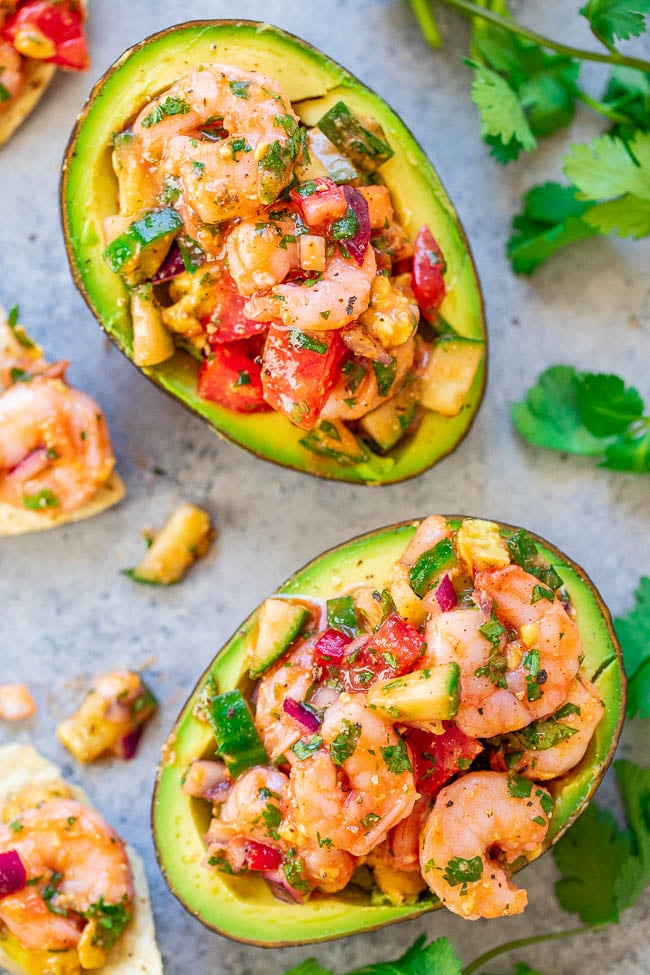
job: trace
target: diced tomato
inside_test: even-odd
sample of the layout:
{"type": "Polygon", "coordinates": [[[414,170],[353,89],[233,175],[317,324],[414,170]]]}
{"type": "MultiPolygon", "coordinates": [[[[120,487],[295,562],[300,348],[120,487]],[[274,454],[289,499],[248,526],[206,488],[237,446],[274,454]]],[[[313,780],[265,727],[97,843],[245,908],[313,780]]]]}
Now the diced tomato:
{"type": "Polygon", "coordinates": [[[20,54],[73,70],[86,70],[90,63],[86,40],[82,26],[84,12],[79,0],[28,0],[7,18],[2,29],[2,36],[12,44],[20,54]]]}
{"type": "Polygon", "coordinates": [[[330,666],[339,666],[343,660],[345,649],[350,643],[352,638],[338,629],[330,628],[324,632],[314,645],[315,657],[316,665],[326,668],[330,666]]]}
{"type": "Polygon", "coordinates": [[[441,735],[435,735],[420,729],[410,728],[404,732],[404,738],[411,747],[413,762],[416,788],[419,793],[434,796],[450,778],[458,772],[467,769],[471,763],[483,750],[483,745],[476,739],[465,734],[450,722],[445,722],[445,732],[441,735]]]}
{"type": "Polygon", "coordinates": [[[258,871],[266,871],[278,869],[282,861],[282,854],[280,850],[258,842],[251,840],[247,842],[246,851],[246,866],[249,870],[258,871]]]}
{"type": "Polygon", "coordinates": [[[260,412],[268,409],[263,396],[260,365],[255,361],[255,352],[247,342],[233,342],[215,346],[210,355],[203,364],[199,373],[198,392],[204,398],[236,412],[260,412]]]}
{"type": "Polygon", "coordinates": [[[342,188],[327,177],[306,181],[290,191],[290,195],[308,226],[313,227],[320,227],[342,217],[346,214],[348,205],[342,188]]]}
{"type": "Polygon", "coordinates": [[[446,269],[446,264],[442,253],[429,228],[425,225],[419,229],[414,247],[412,288],[421,310],[426,318],[433,318],[445,298],[446,292],[444,277],[446,269]]]}
{"type": "Polygon", "coordinates": [[[268,327],[268,322],[257,322],[247,319],[243,310],[248,299],[240,295],[230,274],[224,267],[220,273],[213,290],[214,300],[214,306],[209,317],[202,321],[208,332],[208,341],[211,347],[264,333],[268,327]]]}
{"type": "Polygon", "coordinates": [[[341,670],[346,689],[357,692],[365,690],[377,680],[393,678],[409,672],[417,661],[422,656],[424,643],[422,635],[412,626],[401,618],[398,613],[392,613],[362,647],[355,650],[342,661],[341,670]]]}
{"type": "Polygon", "coordinates": [[[345,348],[337,331],[305,332],[272,324],[269,330],[264,348],[262,368],[262,383],[266,402],[275,410],[286,415],[294,424],[309,430],[314,425],[325,402],[340,373],[340,367],[345,348]]]}

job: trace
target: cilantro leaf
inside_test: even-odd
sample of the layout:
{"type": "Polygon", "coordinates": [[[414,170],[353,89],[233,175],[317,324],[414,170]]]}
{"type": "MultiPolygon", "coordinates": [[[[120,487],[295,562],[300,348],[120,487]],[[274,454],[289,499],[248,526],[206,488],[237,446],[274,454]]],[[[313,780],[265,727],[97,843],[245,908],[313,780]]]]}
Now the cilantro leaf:
{"type": "Polygon", "coordinates": [[[645,15],[650,13],[650,0],[588,0],[588,3],[578,11],[589,21],[592,32],[608,47],[613,47],[616,38],[623,40],[639,36],[645,32],[645,15]]]}
{"type": "Polygon", "coordinates": [[[349,975],[433,975],[461,975],[461,964],[448,938],[442,937],[427,944],[423,934],[403,955],[391,962],[374,964],[357,969],[349,975]]]}
{"type": "Polygon", "coordinates": [[[624,865],[631,855],[631,845],[629,836],[619,830],[612,814],[591,804],[554,848],[553,853],[557,867],[565,876],[556,883],[556,895],[562,908],[570,913],[577,913],[584,922],[594,925],[618,922],[620,909],[615,889],[617,878],[621,875],[624,865]]]}
{"type": "Polygon", "coordinates": [[[475,71],[472,87],[472,97],[479,111],[481,123],[481,134],[483,138],[497,140],[505,147],[514,142],[511,152],[518,154],[519,150],[532,151],[538,146],[516,92],[501,75],[484,65],[468,61],[475,71]]]}
{"type": "Polygon", "coordinates": [[[315,958],[308,958],[300,962],[295,966],[285,972],[285,975],[333,975],[330,969],[325,968],[315,958]]]}
{"type": "Polygon", "coordinates": [[[507,252],[516,273],[531,274],[539,264],[567,245],[595,235],[599,232],[597,227],[583,219],[583,214],[592,208],[588,204],[576,198],[576,187],[549,182],[530,189],[524,198],[524,211],[514,217],[512,225],[514,233],[508,241],[507,252]]]}
{"type": "Polygon", "coordinates": [[[603,96],[603,103],[615,111],[623,120],[615,123],[609,131],[610,135],[618,137],[627,142],[634,138],[638,131],[650,131],[650,74],[631,68],[617,65],[612,69],[606,90],[603,96]]]}
{"type": "Polygon", "coordinates": [[[625,806],[626,816],[630,829],[630,841],[634,856],[624,865],[616,886],[616,893],[621,910],[631,907],[650,882],[650,768],[643,769],[628,760],[618,760],[614,764],[619,790],[625,806]]]}
{"type": "Polygon", "coordinates": [[[586,200],[610,199],[629,193],[643,200],[650,201],[650,133],[640,132],[629,145],[608,135],[599,136],[590,143],[572,145],[571,152],[564,160],[564,172],[580,192],[580,198],[586,200]]]}
{"type": "Polygon", "coordinates": [[[644,201],[631,194],[625,194],[617,199],[594,205],[587,210],[585,217],[586,222],[602,235],[614,234],[620,237],[631,237],[637,239],[650,234],[650,201],[644,201]]]}
{"type": "Polygon", "coordinates": [[[650,717],[650,577],[642,577],[636,592],[636,601],[634,607],[623,617],[615,619],[615,629],[621,644],[626,672],[628,676],[628,689],[627,714],[631,719],[637,715],[641,718],[650,717]]]}
{"type": "Polygon", "coordinates": [[[634,387],[627,388],[620,377],[604,374],[580,373],[569,366],[553,366],[540,374],[537,385],[528,390],[525,402],[511,404],[511,415],[516,429],[530,443],[558,451],[602,458],[601,466],[611,469],[641,473],[650,471],[650,417],[642,417],[643,402],[634,387]]]}
{"type": "Polygon", "coordinates": [[[628,761],[617,761],[614,766],[629,826],[629,830],[619,830],[614,818],[609,812],[590,805],[552,851],[556,865],[565,876],[556,884],[556,893],[561,906],[571,913],[577,913],[586,924],[599,925],[618,921],[619,913],[632,905],[650,881],[650,769],[643,769],[628,761]]]}
{"type": "Polygon", "coordinates": [[[581,418],[589,432],[599,437],[625,432],[630,423],[642,416],[644,403],[635,387],[626,387],[624,381],[619,376],[602,374],[585,373],[580,376],[577,401],[581,418]]]}
{"type": "Polygon", "coordinates": [[[540,374],[537,384],[529,390],[524,403],[516,403],[511,406],[511,414],[515,427],[524,438],[535,445],[565,452],[589,456],[598,456],[603,454],[603,442],[588,431],[581,418],[578,402],[580,388],[579,375],[573,367],[556,364],[540,374]]]}

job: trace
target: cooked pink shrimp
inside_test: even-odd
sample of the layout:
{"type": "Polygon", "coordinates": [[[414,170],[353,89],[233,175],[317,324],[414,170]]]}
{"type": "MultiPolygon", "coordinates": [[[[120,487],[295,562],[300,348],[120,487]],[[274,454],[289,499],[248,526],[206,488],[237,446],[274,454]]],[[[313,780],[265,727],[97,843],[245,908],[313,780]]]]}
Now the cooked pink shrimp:
{"type": "Polygon", "coordinates": [[[215,844],[220,847],[226,846],[234,837],[245,837],[265,844],[277,845],[279,838],[277,828],[282,818],[282,806],[288,783],[287,776],[276,769],[264,766],[257,766],[242,773],[232,786],[217,816],[212,821],[206,839],[209,847],[215,844]]]}
{"type": "Polygon", "coordinates": [[[291,269],[299,266],[298,249],[295,239],[295,224],[287,214],[287,218],[279,217],[271,221],[250,219],[241,222],[234,227],[227,239],[226,246],[230,272],[240,294],[248,296],[259,290],[270,288],[283,281],[291,269]]]}
{"type": "Polygon", "coordinates": [[[423,875],[429,886],[449,910],[471,920],[517,914],[524,910],[527,903],[526,890],[515,888],[495,852],[500,851],[508,864],[514,862],[519,856],[535,852],[543,842],[548,829],[548,810],[552,805],[551,797],[545,789],[530,783],[527,790],[504,773],[483,771],[469,773],[441,790],[422,830],[420,850],[420,863],[423,875]]]}
{"type": "Polygon", "coordinates": [[[0,308],[0,392],[14,383],[17,377],[26,373],[30,375],[40,373],[47,367],[47,363],[42,354],[42,350],[19,330],[19,325],[15,332],[8,323],[0,308]],[[18,335],[22,336],[23,342],[19,341],[18,335]]]}
{"type": "Polygon", "coordinates": [[[361,266],[337,253],[329,259],[325,270],[315,284],[306,284],[290,282],[272,287],[270,294],[255,296],[248,301],[244,309],[246,316],[255,321],[265,321],[278,320],[288,327],[296,327],[303,330],[320,331],[338,329],[357,319],[368,306],[371,287],[376,271],[376,263],[373,248],[369,246],[361,266]]]}
{"type": "Polygon", "coordinates": [[[146,160],[160,164],[163,175],[179,178],[183,198],[207,224],[254,214],[261,206],[272,203],[290,181],[295,163],[299,157],[298,119],[277,83],[260,73],[217,64],[203,64],[195,67],[145,107],[134,123],[134,131],[146,160]],[[200,128],[219,120],[228,137],[217,140],[203,138],[200,128]]]}
{"type": "Polygon", "coordinates": [[[0,825],[0,851],[16,850],[24,864],[28,881],[34,881],[23,890],[0,899],[0,919],[27,949],[64,950],[78,945],[84,923],[82,916],[101,901],[107,905],[122,905],[128,913],[134,896],[129,862],[121,840],[98,813],[71,799],[51,799],[20,814],[16,821],[20,826],[0,825]]]}
{"type": "Polygon", "coordinates": [[[409,543],[400,560],[403,565],[410,567],[416,562],[420,555],[432,548],[445,537],[450,537],[452,530],[443,516],[434,515],[426,518],[420,523],[415,534],[409,543]]]}
{"type": "Polygon", "coordinates": [[[489,737],[518,729],[529,723],[531,718],[526,701],[521,700],[506,687],[496,686],[487,674],[479,672],[488,667],[492,645],[478,630],[487,622],[485,614],[477,609],[460,609],[447,612],[429,619],[426,626],[426,638],[427,650],[422,660],[423,667],[455,661],[459,664],[461,671],[461,699],[454,721],[460,730],[473,737],[489,737]]]}
{"type": "Polygon", "coordinates": [[[401,386],[414,361],[414,340],[411,338],[406,342],[389,350],[396,363],[395,379],[384,397],[379,392],[375,370],[369,367],[359,385],[351,392],[347,384],[349,378],[344,372],[330,394],[320,414],[323,419],[340,419],[347,422],[358,419],[391,397],[401,386]]]}
{"type": "Polygon", "coordinates": [[[255,711],[255,723],[262,737],[271,761],[275,761],[281,754],[290,754],[291,746],[295,744],[304,732],[303,728],[283,710],[283,701],[288,697],[296,701],[303,701],[314,680],[313,673],[313,646],[307,642],[302,644],[283,658],[259,681],[255,711]]]}
{"type": "Polygon", "coordinates": [[[0,720],[9,721],[16,721],[25,720],[33,716],[36,712],[37,708],[29,689],[25,684],[15,683],[0,684],[0,720]]]}
{"type": "Polygon", "coordinates": [[[542,781],[558,777],[577,766],[585,754],[605,709],[597,689],[581,671],[570,685],[566,701],[555,716],[559,724],[568,728],[573,732],[570,736],[557,744],[547,748],[524,751],[514,764],[510,766],[512,770],[528,778],[542,781]]]}
{"type": "Polygon", "coordinates": [[[504,568],[479,572],[475,578],[476,591],[481,604],[494,607],[497,617],[505,627],[515,629],[522,647],[521,662],[507,674],[508,689],[527,706],[529,721],[549,715],[558,709],[566,699],[569,688],[578,671],[582,653],[578,628],[556,596],[550,601],[545,598],[535,598],[535,590],[539,590],[539,580],[516,565],[509,565],[504,568]],[[532,678],[541,692],[537,699],[530,700],[529,685],[532,678]],[[531,677],[530,655],[534,653],[536,676],[531,677]]]}
{"type": "Polygon", "coordinates": [[[395,731],[392,724],[367,708],[365,694],[344,694],[326,712],[320,733],[327,750],[322,749],[292,766],[287,794],[288,819],[295,824],[299,834],[314,843],[329,843],[356,856],[363,856],[386,837],[390,829],[411,812],[417,797],[408,747],[395,731]]]}
{"type": "Polygon", "coordinates": [[[20,92],[24,83],[23,61],[20,55],[9,41],[0,38],[0,83],[7,93],[7,98],[15,98],[20,92]]]}
{"type": "Polygon", "coordinates": [[[396,869],[406,872],[419,871],[419,844],[420,834],[423,824],[431,809],[431,799],[427,796],[421,796],[416,802],[410,814],[402,820],[391,830],[385,842],[387,862],[396,869]]]}
{"type": "Polygon", "coordinates": [[[82,506],[110,476],[115,462],[109,436],[101,409],[88,395],[65,384],[62,380],[40,376],[27,383],[17,383],[0,395],[0,500],[14,505],[70,511],[82,506]]]}

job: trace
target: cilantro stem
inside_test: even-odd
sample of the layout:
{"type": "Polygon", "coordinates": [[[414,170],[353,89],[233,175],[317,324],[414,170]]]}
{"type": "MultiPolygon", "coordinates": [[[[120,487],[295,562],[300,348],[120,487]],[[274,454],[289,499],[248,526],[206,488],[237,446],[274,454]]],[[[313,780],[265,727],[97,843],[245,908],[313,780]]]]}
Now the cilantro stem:
{"type": "Polygon", "coordinates": [[[581,927],[518,939],[497,946],[484,953],[463,969],[461,975],[471,975],[485,964],[494,958],[517,949],[540,943],[563,938],[571,937],[594,930],[592,926],[586,925],[581,927]]]}
{"type": "Polygon", "coordinates": [[[556,51],[569,57],[615,65],[622,65],[645,72],[650,72],[650,62],[645,60],[626,56],[616,51],[607,54],[580,49],[565,45],[525,27],[490,10],[467,0],[440,0],[445,4],[468,16],[481,18],[488,21],[505,30],[518,35],[539,45],[556,51]]]}
{"type": "Polygon", "coordinates": [[[442,47],[442,39],[432,12],[431,5],[431,0],[410,0],[410,6],[426,42],[434,49],[438,49],[442,47]]]}
{"type": "Polygon", "coordinates": [[[611,106],[590,96],[586,92],[578,88],[575,91],[575,97],[596,112],[616,123],[625,123],[630,121],[627,116],[620,114],[611,106]]]}

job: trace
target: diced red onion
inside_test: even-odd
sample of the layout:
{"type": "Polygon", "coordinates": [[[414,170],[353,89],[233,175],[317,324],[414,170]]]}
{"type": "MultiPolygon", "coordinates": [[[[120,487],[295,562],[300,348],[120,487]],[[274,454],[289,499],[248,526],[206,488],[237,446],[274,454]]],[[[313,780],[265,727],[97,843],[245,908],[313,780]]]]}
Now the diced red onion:
{"type": "Polygon", "coordinates": [[[35,477],[48,467],[49,461],[47,450],[44,446],[30,452],[11,469],[7,477],[17,476],[22,480],[28,480],[35,477]]]}
{"type": "Polygon", "coordinates": [[[312,733],[317,732],[320,727],[320,722],[317,716],[302,703],[288,697],[283,700],[283,709],[285,713],[299,724],[306,730],[312,733]]]}
{"type": "Polygon", "coordinates": [[[0,853],[0,899],[18,892],[25,888],[27,880],[27,876],[24,864],[16,850],[11,850],[0,853]]]}
{"type": "Polygon", "coordinates": [[[458,600],[456,592],[448,574],[445,574],[436,589],[435,593],[435,597],[442,612],[446,612],[456,607],[458,603],[458,600]]]}
{"type": "Polygon", "coordinates": [[[307,894],[297,890],[290,885],[281,869],[281,867],[273,871],[269,871],[262,874],[274,897],[286,903],[303,903],[306,899],[307,894]]]}
{"type": "Polygon", "coordinates": [[[176,242],[174,240],[167,255],[159,268],[149,280],[154,284],[159,284],[170,280],[180,274],[185,272],[185,266],[181,252],[176,242]]]}
{"type": "Polygon", "coordinates": [[[135,756],[144,729],[144,725],[140,725],[131,732],[118,740],[112,752],[119,758],[125,760],[130,760],[135,756]]]}
{"type": "Polygon", "coordinates": [[[371,230],[368,205],[364,197],[353,186],[345,185],[342,188],[348,205],[353,211],[357,220],[358,228],[354,236],[341,242],[358,265],[362,265],[370,242],[371,230]]]}

